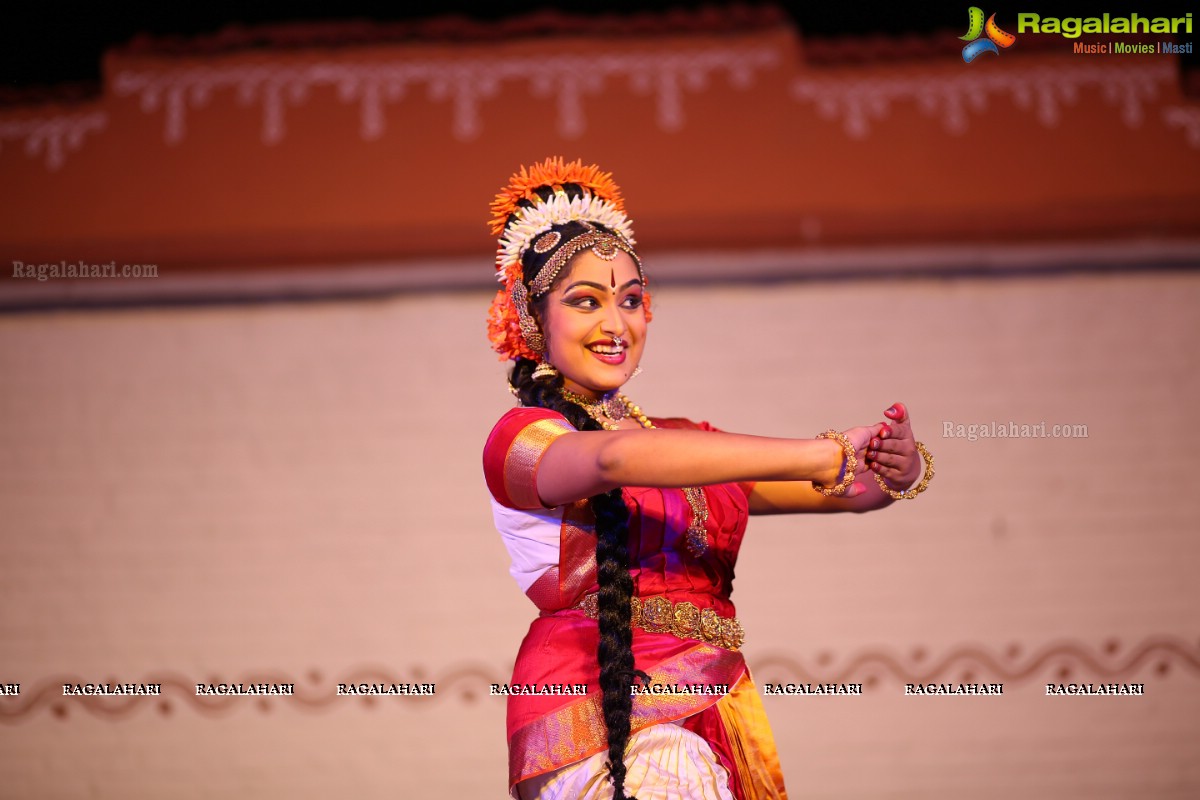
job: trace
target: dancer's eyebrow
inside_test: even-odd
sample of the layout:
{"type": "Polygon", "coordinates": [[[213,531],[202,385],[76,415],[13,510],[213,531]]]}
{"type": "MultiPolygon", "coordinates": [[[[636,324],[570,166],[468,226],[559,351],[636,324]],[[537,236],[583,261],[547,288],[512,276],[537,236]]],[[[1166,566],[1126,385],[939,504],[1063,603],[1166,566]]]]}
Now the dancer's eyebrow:
{"type": "MultiPolygon", "coordinates": [[[[579,281],[567,287],[566,291],[569,291],[579,286],[587,286],[598,290],[603,291],[607,288],[598,283],[589,281],[579,281]]],[[[620,287],[622,290],[633,285],[641,285],[641,280],[635,277],[620,287]]]]}

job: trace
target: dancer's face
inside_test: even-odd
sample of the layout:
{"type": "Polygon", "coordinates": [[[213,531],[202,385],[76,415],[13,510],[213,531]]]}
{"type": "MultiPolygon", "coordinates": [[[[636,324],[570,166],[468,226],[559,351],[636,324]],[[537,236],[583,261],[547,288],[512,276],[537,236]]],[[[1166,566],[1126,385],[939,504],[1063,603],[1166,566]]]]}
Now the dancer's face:
{"type": "Polygon", "coordinates": [[[593,399],[624,385],[640,361],[646,341],[647,325],[643,301],[643,287],[636,264],[627,253],[620,250],[612,261],[605,261],[586,248],[571,260],[569,273],[548,293],[544,307],[544,326],[547,337],[547,360],[563,374],[565,388],[593,399]],[[614,344],[617,337],[622,341],[620,345],[614,344]]]}

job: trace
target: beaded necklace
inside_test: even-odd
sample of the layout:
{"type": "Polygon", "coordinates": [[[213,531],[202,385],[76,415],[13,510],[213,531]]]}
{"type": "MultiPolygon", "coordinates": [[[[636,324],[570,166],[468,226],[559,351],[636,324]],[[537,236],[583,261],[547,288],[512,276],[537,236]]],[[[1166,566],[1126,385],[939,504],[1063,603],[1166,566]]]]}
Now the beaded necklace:
{"type": "MultiPolygon", "coordinates": [[[[629,415],[645,429],[656,428],[639,406],[615,391],[605,394],[598,400],[592,400],[564,388],[560,391],[564,398],[580,407],[606,430],[620,430],[616,423],[629,415]]],[[[706,526],[709,515],[706,499],[702,487],[682,487],[692,511],[692,519],[686,533],[686,545],[689,551],[698,558],[708,553],[709,543],[706,526]]]]}

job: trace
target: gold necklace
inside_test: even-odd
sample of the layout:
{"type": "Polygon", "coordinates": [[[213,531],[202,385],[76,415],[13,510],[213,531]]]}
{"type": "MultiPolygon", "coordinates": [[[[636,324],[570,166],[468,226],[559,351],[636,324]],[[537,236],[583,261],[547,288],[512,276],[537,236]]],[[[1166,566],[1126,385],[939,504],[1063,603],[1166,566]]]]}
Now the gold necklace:
{"type": "Polygon", "coordinates": [[[581,407],[594,419],[606,429],[616,430],[617,426],[605,420],[616,422],[625,418],[627,409],[624,397],[614,390],[603,395],[597,400],[592,400],[563,387],[561,391],[563,397],[573,403],[581,407]]]}
{"type": "MultiPolygon", "coordinates": [[[[606,394],[599,401],[593,401],[563,388],[562,393],[564,398],[578,405],[606,430],[620,430],[615,422],[630,416],[645,429],[656,428],[639,406],[615,391],[606,394]]],[[[709,513],[702,487],[682,487],[692,511],[692,520],[687,530],[685,540],[688,550],[697,557],[702,557],[709,551],[709,541],[706,528],[709,513]]]]}

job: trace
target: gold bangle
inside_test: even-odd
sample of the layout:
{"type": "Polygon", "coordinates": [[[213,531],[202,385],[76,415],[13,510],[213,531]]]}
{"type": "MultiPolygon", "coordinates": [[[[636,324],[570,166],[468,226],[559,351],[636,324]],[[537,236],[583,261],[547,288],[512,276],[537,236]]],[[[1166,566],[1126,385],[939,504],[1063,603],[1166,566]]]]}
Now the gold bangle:
{"type": "Polygon", "coordinates": [[[831,429],[818,434],[817,438],[826,438],[835,440],[841,445],[845,456],[844,474],[842,480],[838,485],[831,488],[825,488],[812,481],[812,489],[826,496],[841,496],[854,481],[858,463],[854,447],[846,435],[831,429]]]}
{"type": "Polygon", "coordinates": [[[873,473],[876,481],[884,492],[894,499],[913,499],[925,490],[934,474],[934,459],[922,442],[916,441],[914,443],[924,462],[924,470],[921,481],[914,487],[901,491],[896,491],[890,488],[883,477],[877,473],[873,473]]]}

